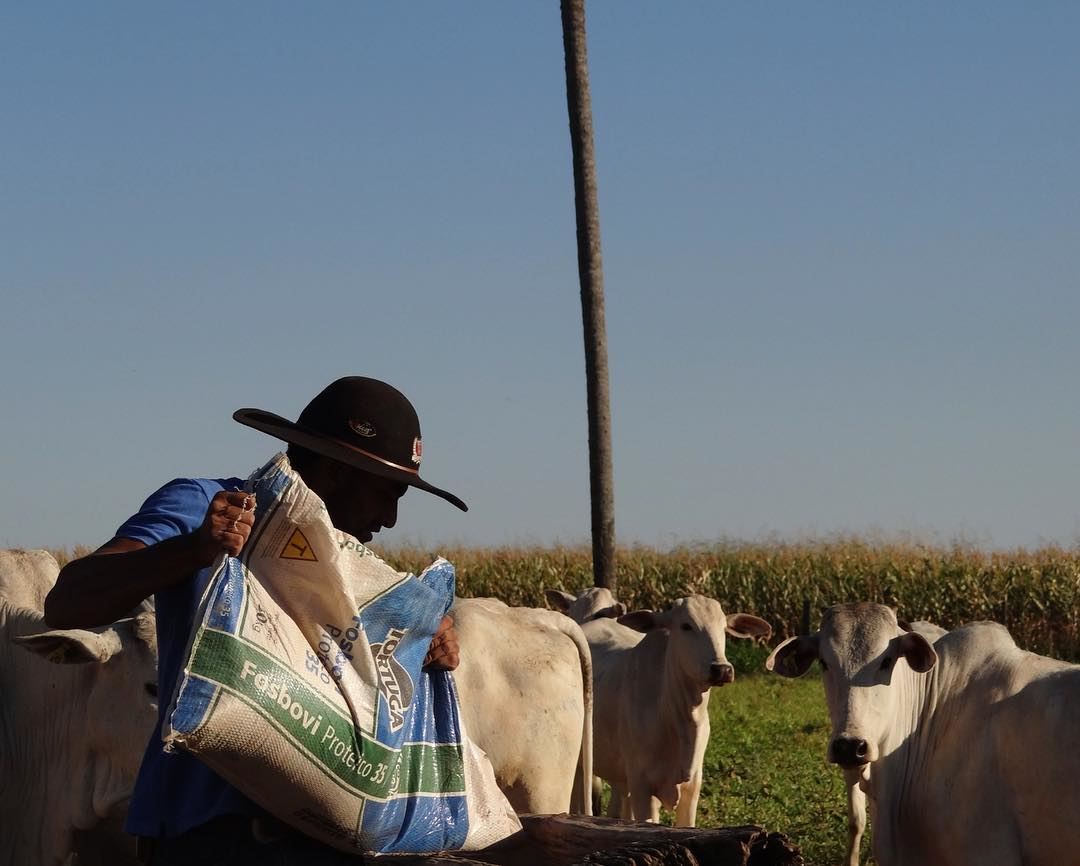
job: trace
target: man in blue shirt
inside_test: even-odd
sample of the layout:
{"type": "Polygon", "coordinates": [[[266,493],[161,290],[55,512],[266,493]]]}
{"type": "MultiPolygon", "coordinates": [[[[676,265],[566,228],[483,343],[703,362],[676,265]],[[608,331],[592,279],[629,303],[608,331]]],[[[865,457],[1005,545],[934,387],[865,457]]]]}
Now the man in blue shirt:
{"type": "MultiPolygon", "coordinates": [[[[155,598],[158,637],[159,723],[148,744],[131,802],[126,830],[142,839],[141,857],[154,866],[210,862],[223,866],[352,863],[356,860],[277,824],[247,798],[187,752],[164,753],[159,731],[181,670],[197,606],[209,578],[208,567],[222,551],[236,557],[248,540],[257,504],[238,478],[173,480],[158,490],[94,553],[66,564],[45,602],[45,619],[53,628],[86,628],[115,621],[151,595],[155,598]]],[[[424,489],[467,511],[463,501],[419,478],[422,451],[419,423],[413,407],[401,393],[381,380],[348,376],[330,384],[308,404],[295,423],[263,410],[242,409],[233,414],[237,421],[288,442],[290,465],[323,501],[334,526],[367,543],[379,530],[396,525],[398,501],[410,486],[424,489]]],[[[425,665],[450,670],[458,665],[458,646],[452,620],[446,616],[434,638],[425,665]]]]}

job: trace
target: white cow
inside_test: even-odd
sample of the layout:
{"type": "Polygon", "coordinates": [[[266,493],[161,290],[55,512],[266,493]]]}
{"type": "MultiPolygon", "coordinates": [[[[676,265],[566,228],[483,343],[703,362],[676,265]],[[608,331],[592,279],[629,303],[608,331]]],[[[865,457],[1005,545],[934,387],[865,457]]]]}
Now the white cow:
{"type": "MultiPolygon", "coordinates": [[[[0,600],[6,601],[10,607],[21,607],[40,614],[43,608],[44,598],[55,583],[59,572],[59,564],[51,553],[45,550],[0,550],[0,600]]],[[[137,866],[134,839],[123,832],[126,809],[121,809],[87,830],[77,829],[74,835],[74,853],[67,862],[68,866],[137,866]]],[[[141,759],[144,745],[136,740],[129,744],[131,754],[120,759],[123,763],[141,759]]],[[[58,702],[54,712],[60,713],[69,711],[63,696],[57,696],[58,702]]],[[[139,607],[133,614],[152,608],[152,603],[148,601],[139,607]]],[[[48,779],[42,778],[37,783],[44,785],[48,779]]],[[[149,738],[149,727],[142,739],[149,738]]]]}
{"type": "Polygon", "coordinates": [[[592,775],[592,680],[589,648],[579,626],[554,611],[510,606],[491,598],[457,598],[451,611],[459,637],[460,663],[454,674],[466,732],[491,760],[497,782],[518,814],[576,811],[592,814],[585,786],[592,775]]]}
{"type": "Polygon", "coordinates": [[[549,589],[545,591],[546,598],[551,606],[580,624],[599,618],[617,618],[627,612],[624,604],[616,600],[609,589],[600,587],[590,587],[576,596],[561,590],[549,589]]]}
{"type": "Polygon", "coordinates": [[[36,611],[42,611],[45,596],[55,583],[59,573],[59,566],[52,554],[44,550],[0,549],[0,599],[7,601],[10,605],[36,611]]]}
{"type": "Polygon", "coordinates": [[[694,827],[702,779],[702,763],[710,731],[708,704],[711,687],[732,683],[735,674],[725,655],[726,635],[746,638],[769,637],[771,626],[756,616],[741,613],[726,615],[716,600],[699,595],[678,599],[664,612],[642,610],[629,613],[616,620],[608,618],[591,619],[582,626],[593,657],[595,773],[613,786],[609,812],[614,817],[658,821],[660,804],[676,811],[676,826],[694,827]]]}
{"type": "Polygon", "coordinates": [[[892,610],[874,603],[830,607],[818,633],[786,640],[768,657],[767,667],[785,676],[801,676],[816,658],[823,662],[825,693],[833,728],[828,758],[844,768],[870,768],[865,785],[871,812],[874,857],[883,866],[1052,866],[1080,865],[1080,711],[1080,667],[1020,650],[1004,627],[995,623],[975,623],[947,632],[932,643],[925,635],[901,629],[892,610]]]}
{"type": "MultiPolygon", "coordinates": [[[[559,589],[547,589],[544,594],[550,606],[580,624],[599,618],[616,618],[626,613],[626,607],[622,602],[618,602],[610,590],[603,587],[589,587],[582,591],[577,596],[559,589]]],[[[592,794],[591,798],[593,814],[599,814],[602,800],[603,782],[599,777],[594,775],[591,784],[592,794]]]]}
{"type": "Polygon", "coordinates": [[[48,630],[39,612],[16,608],[0,600],[0,745],[0,866],[58,866],[71,855],[76,831],[89,829],[123,809],[131,794],[145,743],[156,721],[156,636],[151,612],[95,630],[48,630]]]}
{"type": "MultiPolygon", "coordinates": [[[[848,866],[859,866],[861,843],[866,827],[866,797],[865,790],[869,785],[869,764],[843,768],[847,806],[848,832],[847,852],[846,857],[848,866]]],[[[909,624],[898,620],[898,625],[905,631],[913,631],[921,633],[932,643],[948,632],[939,626],[927,621],[915,621],[909,624]]]]}

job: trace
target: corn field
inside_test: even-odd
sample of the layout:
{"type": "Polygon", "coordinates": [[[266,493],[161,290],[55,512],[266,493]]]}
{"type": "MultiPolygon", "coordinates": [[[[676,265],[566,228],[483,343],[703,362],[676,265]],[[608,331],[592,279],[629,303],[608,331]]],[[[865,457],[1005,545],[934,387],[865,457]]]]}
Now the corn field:
{"type": "MultiPolygon", "coordinates": [[[[662,607],[670,600],[693,592],[717,597],[728,611],[752,612],[771,622],[779,640],[798,633],[807,625],[816,629],[822,608],[846,601],[875,601],[893,606],[904,620],[929,620],[947,628],[983,618],[1005,624],[1020,647],[1068,660],[1080,660],[1080,550],[1054,547],[990,553],[963,546],[937,547],[911,543],[876,543],[854,537],[823,541],[746,543],[726,542],[661,551],[644,547],[620,548],[617,557],[618,597],[631,608],[662,607]]],[[[591,557],[588,547],[540,548],[388,549],[382,552],[397,568],[417,572],[439,552],[457,566],[459,595],[497,597],[513,605],[545,606],[544,591],[553,587],[575,592],[592,584],[591,557]]]]}
{"type": "MultiPolygon", "coordinates": [[[[621,547],[617,553],[618,596],[630,609],[663,607],[670,600],[694,592],[718,598],[727,610],[755,613],[772,623],[776,641],[798,633],[807,625],[816,629],[822,608],[846,601],[877,601],[893,606],[904,620],[929,620],[947,628],[983,618],[1005,624],[1019,645],[1037,653],[1080,662],[1080,550],[1055,547],[990,553],[961,545],[943,547],[897,542],[880,543],[856,537],[814,541],[721,542],[662,551],[646,547],[621,547]]],[[[575,592],[592,584],[591,553],[587,546],[575,547],[538,547],[385,548],[378,551],[398,569],[418,572],[440,554],[456,565],[459,595],[497,597],[512,605],[545,607],[544,590],[554,588],[575,592]]],[[[52,551],[61,563],[90,551],[80,548],[52,551]]]]}

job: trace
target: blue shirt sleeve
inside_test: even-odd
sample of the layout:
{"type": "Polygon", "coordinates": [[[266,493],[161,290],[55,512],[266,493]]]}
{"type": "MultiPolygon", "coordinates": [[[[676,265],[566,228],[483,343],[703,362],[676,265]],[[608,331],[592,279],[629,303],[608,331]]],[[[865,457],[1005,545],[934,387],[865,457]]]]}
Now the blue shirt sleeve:
{"type": "Polygon", "coordinates": [[[191,533],[201,525],[205,517],[212,494],[208,491],[206,482],[202,480],[181,478],[172,480],[149,496],[137,513],[124,522],[114,536],[135,540],[149,546],[173,537],[191,533]]]}

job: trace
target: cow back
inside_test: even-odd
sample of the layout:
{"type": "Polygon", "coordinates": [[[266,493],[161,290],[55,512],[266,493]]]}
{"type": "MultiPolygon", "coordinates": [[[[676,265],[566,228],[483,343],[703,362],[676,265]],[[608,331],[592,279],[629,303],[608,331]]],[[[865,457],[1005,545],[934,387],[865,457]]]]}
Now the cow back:
{"type": "Polygon", "coordinates": [[[59,566],[52,554],[44,550],[0,549],[0,598],[15,607],[38,611],[43,609],[44,599],[55,583],[59,573],[59,566]]]}

